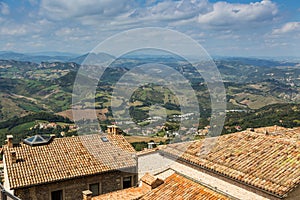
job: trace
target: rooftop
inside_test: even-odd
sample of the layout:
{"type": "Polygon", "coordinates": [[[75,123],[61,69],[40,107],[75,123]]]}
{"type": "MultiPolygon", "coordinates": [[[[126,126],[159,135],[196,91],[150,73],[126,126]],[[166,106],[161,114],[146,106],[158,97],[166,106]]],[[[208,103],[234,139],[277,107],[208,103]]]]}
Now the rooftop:
{"type": "Polygon", "coordinates": [[[97,196],[92,198],[92,200],[128,200],[141,199],[145,200],[170,199],[191,199],[195,200],[198,199],[221,200],[230,200],[227,197],[200,184],[194,181],[176,173],[169,176],[163,181],[158,186],[151,190],[151,187],[148,187],[145,185],[154,184],[152,183],[159,178],[153,176],[149,174],[144,175],[141,180],[143,183],[138,187],[134,187],[105,194],[97,196]]]}
{"type": "Polygon", "coordinates": [[[145,194],[150,191],[150,188],[144,187],[133,187],[122,190],[120,190],[93,197],[92,200],[133,200],[138,199],[145,194]]]}
{"type": "Polygon", "coordinates": [[[179,156],[182,160],[215,173],[221,174],[229,178],[240,181],[245,184],[258,188],[278,196],[284,196],[300,184],[300,128],[290,129],[267,127],[264,128],[239,132],[218,137],[207,154],[201,153],[205,147],[210,145],[209,140],[203,140],[181,143],[171,144],[166,146],[161,150],[166,154],[172,156],[179,156]],[[265,129],[269,129],[267,135],[265,129]]]}
{"type": "Polygon", "coordinates": [[[106,135],[94,134],[75,137],[55,138],[51,143],[37,146],[31,146],[21,143],[10,148],[7,144],[3,147],[3,151],[8,174],[9,182],[11,189],[13,189],[35,185],[63,180],[106,172],[123,168],[127,168],[136,166],[136,161],[134,156],[135,152],[133,148],[125,139],[122,135],[106,135]],[[12,154],[16,154],[16,163],[12,158],[12,154]],[[107,141],[102,141],[102,137],[106,137],[107,141]]]}
{"type": "Polygon", "coordinates": [[[174,173],[174,174],[165,179],[164,183],[156,188],[152,190],[145,195],[140,199],[144,200],[148,200],[169,199],[191,199],[195,200],[197,199],[220,200],[229,200],[229,198],[210,189],[205,187],[200,184],[180,175],[176,173],[174,173]]]}

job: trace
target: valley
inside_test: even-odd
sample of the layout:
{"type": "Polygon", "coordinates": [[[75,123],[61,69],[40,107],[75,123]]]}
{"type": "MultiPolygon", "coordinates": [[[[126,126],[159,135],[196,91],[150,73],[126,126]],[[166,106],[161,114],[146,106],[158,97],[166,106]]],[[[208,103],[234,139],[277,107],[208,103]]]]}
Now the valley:
{"type": "MultiPolygon", "coordinates": [[[[222,76],[226,92],[226,100],[227,104],[225,124],[223,134],[236,131],[238,126],[243,129],[252,127],[265,126],[276,124],[287,127],[299,126],[299,107],[300,73],[298,62],[292,62],[244,58],[217,58],[215,62],[222,76]],[[270,118],[275,109],[277,115],[270,118]]],[[[91,113],[95,107],[100,127],[105,128],[108,124],[115,124],[114,115],[119,117],[124,124],[134,123],[141,127],[151,124],[156,127],[150,137],[163,137],[170,133],[175,134],[179,130],[178,121],[175,116],[180,114],[180,105],[178,99],[183,98],[176,95],[166,87],[162,87],[158,84],[149,84],[135,90],[129,101],[129,108],[131,119],[121,117],[125,111],[117,109],[116,113],[112,113],[111,96],[119,79],[136,66],[148,63],[153,61],[170,66],[181,73],[184,77],[188,79],[198,99],[201,116],[199,123],[199,129],[204,129],[209,126],[211,112],[209,92],[203,79],[192,65],[173,57],[158,57],[150,59],[142,57],[126,57],[117,60],[106,70],[98,84],[94,104],[91,96],[86,99],[79,105],[73,105],[78,108],[85,110],[84,121],[92,119],[91,113]],[[153,120],[153,117],[157,119],[165,113],[167,122],[160,127],[154,124],[160,120],[153,120]],[[151,110],[155,105],[164,108],[163,112],[158,109],[151,110]]],[[[32,121],[27,121],[22,125],[18,124],[18,128],[13,129],[14,121],[26,116],[43,112],[56,116],[61,116],[72,121],[81,119],[74,119],[72,114],[72,99],[73,86],[80,64],[75,62],[61,61],[52,62],[48,61],[39,62],[10,60],[0,60],[0,124],[8,124],[9,128],[3,126],[0,132],[2,139],[8,134],[22,135],[26,132],[30,135],[28,131],[38,118],[32,121]]],[[[119,98],[113,107],[124,104],[127,100],[119,98]]],[[[108,56],[99,55],[101,59],[112,59],[108,56]]],[[[88,81],[93,82],[90,78],[86,77],[88,81]]],[[[93,59],[98,59],[96,54],[93,59]]],[[[195,138],[185,138],[189,140],[195,138]]]]}

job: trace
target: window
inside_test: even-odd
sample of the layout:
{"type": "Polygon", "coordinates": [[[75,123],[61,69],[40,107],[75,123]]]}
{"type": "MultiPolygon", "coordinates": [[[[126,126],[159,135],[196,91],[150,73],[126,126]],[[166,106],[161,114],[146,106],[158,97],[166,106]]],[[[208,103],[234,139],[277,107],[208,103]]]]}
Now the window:
{"type": "Polygon", "coordinates": [[[96,184],[91,184],[89,185],[89,189],[92,193],[92,196],[96,196],[100,194],[99,191],[99,183],[94,183],[96,184]]]}
{"type": "Polygon", "coordinates": [[[101,140],[104,142],[109,142],[108,138],[104,136],[100,138],[102,139],[101,140]]]}
{"type": "Polygon", "coordinates": [[[51,192],[51,200],[63,200],[63,191],[62,190],[59,190],[51,192]]]}
{"type": "Polygon", "coordinates": [[[123,189],[124,189],[128,188],[132,186],[132,177],[130,176],[128,177],[123,177],[123,189]]]}

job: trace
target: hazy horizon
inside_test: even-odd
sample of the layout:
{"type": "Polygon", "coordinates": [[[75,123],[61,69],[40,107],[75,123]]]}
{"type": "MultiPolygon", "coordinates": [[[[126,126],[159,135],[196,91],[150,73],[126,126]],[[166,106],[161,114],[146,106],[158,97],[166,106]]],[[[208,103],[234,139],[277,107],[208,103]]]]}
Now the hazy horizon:
{"type": "Polygon", "coordinates": [[[102,41],[118,33],[136,28],[155,27],[166,28],[184,33],[198,42],[212,56],[259,57],[298,56],[300,49],[300,2],[296,1],[270,0],[229,0],[225,1],[213,0],[206,0],[128,1],[123,0],[113,1],[99,1],[95,0],[83,1],[75,1],[41,0],[19,1],[1,0],[0,5],[0,46],[0,51],[30,52],[29,53],[54,51],[81,54],[89,52],[102,41]]]}

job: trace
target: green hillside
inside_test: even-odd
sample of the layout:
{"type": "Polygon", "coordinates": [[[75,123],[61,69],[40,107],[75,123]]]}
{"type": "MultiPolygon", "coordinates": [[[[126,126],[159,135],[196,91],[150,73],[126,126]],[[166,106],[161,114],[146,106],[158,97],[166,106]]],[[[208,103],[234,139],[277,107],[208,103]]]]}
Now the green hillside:
{"type": "Polygon", "coordinates": [[[232,132],[236,131],[234,127],[239,125],[242,129],[253,128],[268,126],[277,125],[285,127],[295,127],[300,126],[300,104],[296,104],[290,103],[292,104],[276,104],[268,105],[259,109],[246,112],[234,112],[227,114],[225,126],[229,130],[224,131],[224,133],[228,132],[232,132]]]}
{"type": "Polygon", "coordinates": [[[38,122],[47,123],[53,123],[51,122],[62,124],[73,124],[73,122],[68,119],[58,115],[53,114],[46,112],[39,112],[35,113],[29,114],[28,115],[21,117],[15,117],[10,119],[6,121],[0,122],[0,144],[4,144],[5,138],[6,140],[6,135],[10,134],[14,136],[15,140],[16,141],[20,141],[28,136],[31,136],[37,134],[58,134],[58,137],[61,131],[63,131],[62,129],[44,128],[46,129],[36,128],[34,130],[34,126],[39,124],[38,123],[38,122]]]}
{"type": "MultiPolygon", "coordinates": [[[[236,58],[219,60],[215,61],[223,79],[227,97],[227,115],[224,133],[236,131],[235,126],[243,128],[264,126],[276,124],[288,127],[299,125],[298,110],[300,83],[300,72],[298,63],[293,63],[253,59],[236,58]],[[239,112],[230,112],[230,110],[239,110],[239,112]]],[[[70,62],[47,62],[37,63],[8,60],[0,60],[0,133],[3,137],[7,133],[19,134],[19,138],[29,133],[28,129],[37,120],[42,120],[40,113],[49,113],[53,118],[53,114],[69,110],[72,105],[72,97],[73,85],[80,65],[70,62]],[[27,117],[38,116],[31,120],[21,121],[27,117]]],[[[121,59],[114,62],[104,73],[97,87],[95,105],[93,103],[92,94],[77,105],[82,108],[90,109],[94,107],[109,110],[102,117],[101,125],[109,124],[114,122],[110,99],[116,82],[133,67],[155,61],[172,67],[181,73],[181,75],[188,79],[198,99],[201,116],[198,127],[203,128],[209,124],[211,111],[210,104],[210,96],[206,84],[201,76],[192,65],[186,63],[182,60],[170,59],[129,58],[121,59]]],[[[154,83],[140,87],[134,92],[129,100],[130,113],[135,122],[145,126],[150,123],[147,119],[150,113],[158,116],[164,114],[158,110],[152,111],[153,106],[164,107],[169,121],[166,125],[168,129],[178,128],[178,122],[172,122],[172,115],[181,113],[178,98],[167,88],[154,83]]],[[[91,84],[95,81],[87,76],[80,75],[79,79],[91,84]]],[[[117,104],[122,105],[127,101],[121,97],[117,97],[117,104]]],[[[116,115],[122,116],[123,110],[116,107],[116,115]]],[[[125,121],[131,119],[121,119],[125,121]]]]}

